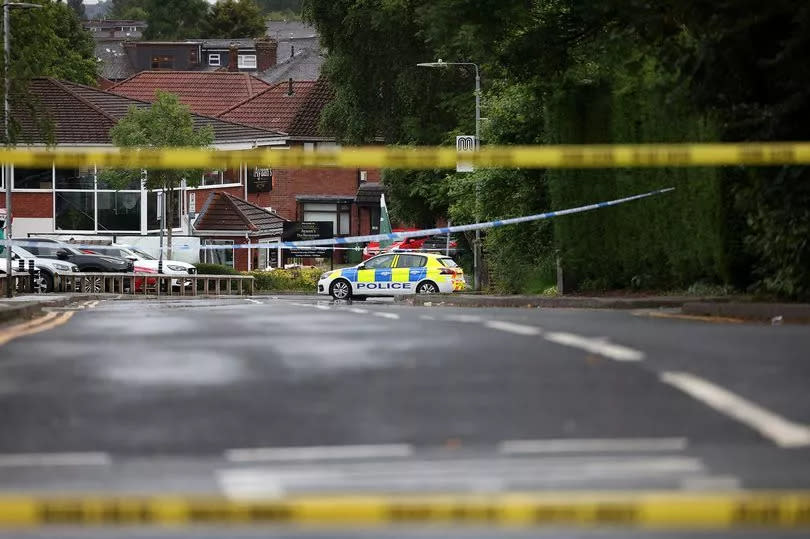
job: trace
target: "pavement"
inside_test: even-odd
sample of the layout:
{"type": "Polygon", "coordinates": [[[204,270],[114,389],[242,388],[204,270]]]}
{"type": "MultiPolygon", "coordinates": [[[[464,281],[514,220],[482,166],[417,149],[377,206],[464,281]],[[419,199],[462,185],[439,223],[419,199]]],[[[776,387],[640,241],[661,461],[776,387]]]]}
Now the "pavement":
{"type": "MultiPolygon", "coordinates": [[[[55,308],[45,330],[29,327],[16,336],[7,327],[0,361],[0,491],[27,494],[90,492],[124,495],[183,493],[248,500],[349,493],[362,495],[431,493],[498,494],[513,492],[696,492],[810,488],[810,328],[805,326],[710,322],[656,310],[521,309],[414,306],[382,300],[339,304],[310,296],[258,296],[150,301],[101,299],[55,308]]],[[[254,531],[224,532],[206,528],[206,532],[119,530],[119,537],[248,536],[254,531]]],[[[375,537],[453,537],[459,529],[420,528],[374,532],[375,537]]],[[[306,532],[274,528],[263,537],[355,537],[330,531],[306,532]]],[[[611,531],[549,530],[548,537],[619,537],[611,531]]],[[[695,533],[635,531],[621,537],[693,537],[695,533]]],[[[525,537],[524,533],[465,529],[464,536],[525,537]]],[[[72,537],[63,531],[33,530],[13,537],[72,537]]],[[[720,530],[706,536],[765,537],[753,532],[720,530]]]]}

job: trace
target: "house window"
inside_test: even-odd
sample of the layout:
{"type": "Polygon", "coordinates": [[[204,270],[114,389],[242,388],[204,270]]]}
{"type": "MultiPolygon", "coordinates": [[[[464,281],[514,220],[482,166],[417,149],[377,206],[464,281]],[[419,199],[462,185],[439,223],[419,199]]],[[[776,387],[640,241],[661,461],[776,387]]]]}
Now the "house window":
{"type": "Polygon", "coordinates": [[[174,69],[174,56],[164,55],[159,56],[152,56],[151,67],[153,69],[174,69]]]}
{"type": "Polygon", "coordinates": [[[224,174],[222,170],[211,170],[203,173],[202,177],[201,186],[221,185],[225,183],[224,174]]]}
{"type": "MultiPolygon", "coordinates": [[[[233,267],[234,265],[234,253],[233,248],[229,249],[207,249],[202,251],[203,255],[203,259],[206,263],[223,265],[233,267]]],[[[205,245],[232,246],[234,242],[231,240],[203,240],[205,245]]]]}
{"type": "Polygon", "coordinates": [[[247,55],[238,55],[238,68],[255,69],[257,65],[256,56],[255,54],[251,55],[245,54],[247,55]]]}
{"type": "Polygon", "coordinates": [[[358,173],[358,186],[363,183],[367,182],[367,171],[363,170],[359,170],[358,173]]]}
{"type": "Polygon", "coordinates": [[[221,64],[221,57],[219,53],[214,53],[216,54],[209,54],[208,57],[208,62],[210,66],[220,66],[221,64]]]}
{"type": "Polygon", "coordinates": [[[319,203],[305,203],[303,206],[304,221],[310,221],[331,222],[333,226],[333,232],[335,236],[346,235],[350,234],[350,214],[351,204],[319,203]]]}
{"type": "Polygon", "coordinates": [[[190,65],[196,65],[199,63],[198,50],[195,48],[191,48],[189,51],[189,61],[190,65]]]}

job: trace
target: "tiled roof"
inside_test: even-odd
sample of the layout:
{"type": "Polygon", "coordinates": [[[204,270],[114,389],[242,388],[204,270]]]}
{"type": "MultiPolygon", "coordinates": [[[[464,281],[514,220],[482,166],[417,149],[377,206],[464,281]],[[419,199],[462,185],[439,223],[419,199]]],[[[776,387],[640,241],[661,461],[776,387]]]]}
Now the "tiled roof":
{"type": "Polygon", "coordinates": [[[215,116],[237,103],[245,100],[268,88],[269,84],[246,73],[221,71],[211,72],[181,71],[143,71],[112,87],[109,91],[116,94],[144,101],[153,101],[156,89],[173,93],[194,112],[206,115],[215,116]]]}
{"type": "Polygon", "coordinates": [[[285,219],[275,213],[224,192],[215,192],[210,194],[199,217],[194,224],[195,231],[231,231],[259,236],[272,235],[281,235],[285,219]]]}
{"type": "Polygon", "coordinates": [[[292,96],[289,91],[289,82],[281,82],[219,114],[224,119],[286,133],[293,137],[319,137],[318,125],[323,107],[332,99],[333,93],[327,82],[322,79],[318,81],[292,81],[292,96]]]}
{"type": "Polygon", "coordinates": [[[101,76],[107,79],[115,81],[123,80],[132,75],[135,71],[121,41],[96,41],[94,55],[100,62],[101,76]]]}
{"type": "Polygon", "coordinates": [[[320,76],[322,67],[325,60],[318,48],[314,48],[302,50],[296,49],[296,55],[292,58],[286,58],[282,59],[280,51],[278,54],[280,62],[276,65],[256,75],[264,81],[272,84],[291,78],[294,80],[317,80],[320,76]]]}
{"type": "MultiPolygon", "coordinates": [[[[91,87],[50,78],[34,78],[29,85],[29,92],[35,96],[41,109],[38,113],[51,119],[53,123],[53,139],[58,144],[110,144],[109,131],[116,122],[125,116],[131,106],[148,107],[148,103],[120,96],[91,87]]],[[[192,114],[195,129],[209,124],[214,130],[215,143],[236,142],[249,142],[273,138],[279,134],[264,129],[252,127],[197,114],[192,114]]],[[[43,128],[35,123],[30,112],[17,110],[12,113],[20,124],[24,142],[41,143],[47,140],[43,128]]]]}

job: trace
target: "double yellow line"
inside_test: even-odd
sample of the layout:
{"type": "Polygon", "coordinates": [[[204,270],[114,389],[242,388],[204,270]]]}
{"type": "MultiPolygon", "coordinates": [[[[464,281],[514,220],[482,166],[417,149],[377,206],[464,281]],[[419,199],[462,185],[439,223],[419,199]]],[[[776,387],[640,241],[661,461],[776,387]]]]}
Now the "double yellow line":
{"type": "Polygon", "coordinates": [[[0,330],[0,347],[14,339],[25,336],[39,333],[59,326],[67,322],[73,315],[75,311],[68,311],[60,313],[51,312],[27,322],[16,325],[0,330]]]}

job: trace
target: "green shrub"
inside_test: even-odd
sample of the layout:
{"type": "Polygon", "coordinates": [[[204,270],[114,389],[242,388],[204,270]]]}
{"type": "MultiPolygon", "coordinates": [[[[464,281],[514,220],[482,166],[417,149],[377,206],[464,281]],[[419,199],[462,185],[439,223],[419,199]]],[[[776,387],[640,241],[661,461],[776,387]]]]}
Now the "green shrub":
{"type": "Polygon", "coordinates": [[[286,291],[304,291],[311,292],[315,291],[319,277],[323,271],[318,268],[295,268],[291,269],[278,269],[267,271],[261,271],[257,270],[246,273],[253,276],[255,289],[267,291],[281,290],[286,291]]]}
{"type": "Polygon", "coordinates": [[[231,267],[217,264],[197,263],[195,265],[198,274],[205,275],[240,275],[240,272],[231,267]]]}

